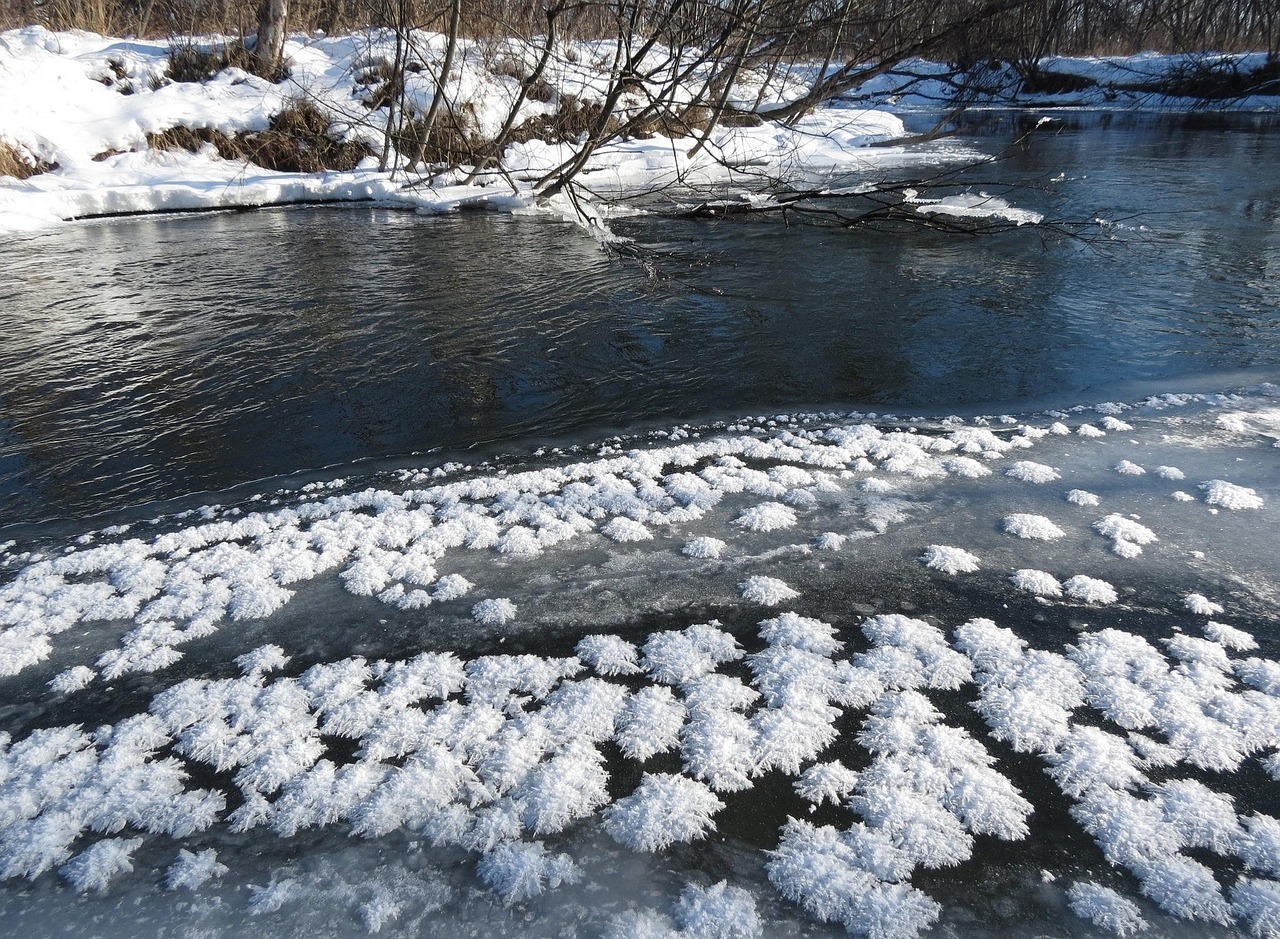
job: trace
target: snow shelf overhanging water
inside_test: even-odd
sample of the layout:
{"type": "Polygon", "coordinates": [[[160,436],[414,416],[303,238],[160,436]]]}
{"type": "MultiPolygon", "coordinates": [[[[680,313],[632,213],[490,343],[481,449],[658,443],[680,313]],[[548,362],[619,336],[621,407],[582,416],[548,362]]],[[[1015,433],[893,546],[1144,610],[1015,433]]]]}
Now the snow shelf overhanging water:
{"type": "Polygon", "coordinates": [[[1070,929],[1130,933],[1149,920],[1162,933],[1280,935],[1280,639],[1275,628],[1280,409],[1273,385],[1236,395],[1179,395],[1015,418],[908,420],[829,414],[752,419],[714,430],[676,429],[661,444],[508,470],[451,468],[402,472],[393,487],[313,486],[263,510],[222,509],[89,533],[67,545],[9,545],[1,594],[0,921],[7,932],[182,933],[317,933],[748,935],[792,933],[912,936],[938,922],[957,932],[1034,931],[1076,913],[1070,929]]]}

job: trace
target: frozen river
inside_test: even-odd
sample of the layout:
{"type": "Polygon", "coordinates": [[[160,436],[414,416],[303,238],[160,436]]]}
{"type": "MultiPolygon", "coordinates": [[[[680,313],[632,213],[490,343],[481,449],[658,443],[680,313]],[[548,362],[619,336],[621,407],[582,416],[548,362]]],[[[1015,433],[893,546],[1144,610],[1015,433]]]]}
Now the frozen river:
{"type": "MultiPolygon", "coordinates": [[[[1072,115],[1018,151],[998,174],[1036,186],[1008,198],[1051,217],[1107,219],[1094,244],[1049,240],[1028,229],[993,239],[628,218],[614,228],[659,252],[654,271],[610,257],[570,227],[534,218],[430,218],[358,208],[100,222],[0,247],[0,520],[0,935],[360,935],[629,937],[1010,935],[1280,936],[1280,189],[1274,120],[1072,115]]],[[[1019,132],[998,116],[965,132],[965,146],[995,151],[1019,132]]]]}

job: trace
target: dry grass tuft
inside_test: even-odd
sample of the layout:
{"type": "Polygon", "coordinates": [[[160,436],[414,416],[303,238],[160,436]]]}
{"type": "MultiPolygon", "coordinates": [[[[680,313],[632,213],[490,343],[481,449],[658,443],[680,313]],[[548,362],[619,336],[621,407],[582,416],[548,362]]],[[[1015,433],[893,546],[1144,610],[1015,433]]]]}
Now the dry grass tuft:
{"type": "MultiPolygon", "coordinates": [[[[203,45],[192,40],[176,40],[171,43],[167,76],[171,81],[205,83],[224,70],[232,67],[250,71],[252,66],[252,56],[242,39],[222,44],[203,45]]],[[[281,73],[270,78],[274,81],[279,81],[287,77],[287,70],[282,67],[281,73]]]]}
{"type": "Polygon", "coordinates": [[[11,177],[21,180],[55,169],[55,165],[46,163],[33,157],[24,150],[18,148],[0,139],[0,177],[11,177]]]}
{"type": "MultiPolygon", "coordinates": [[[[512,130],[510,142],[524,142],[535,139],[556,143],[577,141],[594,129],[599,120],[602,110],[601,104],[593,102],[584,102],[573,96],[565,96],[560,99],[560,104],[556,111],[548,115],[540,115],[530,119],[512,130]]],[[[611,116],[606,123],[605,132],[610,134],[617,131],[620,125],[616,117],[611,116]]]]}
{"type": "Polygon", "coordinates": [[[458,108],[444,107],[437,115],[433,126],[428,134],[423,119],[409,120],[395,140],[396,148],[412,164],[423,162],[430,164],[460,165],[471,162],[485,148],[486,142],[479,133],[474,107],[468,103],[458,108]]]}
{"type": "Polygon", "coordinates": [[[210,143],[224,159],[250,162],[264,168],[282,172],[316,173],[328,170],[349,171],[371,153],[363,143],[337,140],[329,134],[330,122],[318,109],[306,102],[297,102],[274,117],[268,130],[254,133],[245,132],[229,135],[215,129],[176,127],[147,137],[148,145],[154,149],[179,149],[195,152],[210,143]]]}

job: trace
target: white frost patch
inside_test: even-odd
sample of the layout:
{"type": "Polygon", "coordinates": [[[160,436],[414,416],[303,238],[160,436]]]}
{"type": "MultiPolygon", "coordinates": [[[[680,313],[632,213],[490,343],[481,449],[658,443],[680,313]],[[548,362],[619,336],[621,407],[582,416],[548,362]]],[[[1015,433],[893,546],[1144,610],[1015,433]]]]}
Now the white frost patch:
{"type": "Polygon", "coordinates": [[[1138,522],[1119,514],[1111,514],[1094,522],[1092,527],[1097,533],[1112,540],[1112,552],[1127,559],[1142,554],[1142,546],[1158,540],[1153,531],[1138,522]]]}
{"type": "Polygon", "coordinates": [[[739,585],[743,598],[749,601],[767,606],[775,606],[800,596],[799,592],[793,589],[780,579],[759,575],[752,575],[739,585]]]}
{"type": "Polygon", "coordinates": [[[769,532],[794,526],[798,520],[795,512],[787,506],[777,502],[766,502],[743,511],[732,523],[752,532],[769,532]]]}
{"type": "Polygon", "coordinates": [[[784,612],[777,617],[759,622],[759,637],[774,646],[789,646],[820,656],[829,656],[842,649],[843,643],[835,638],[835,628],[829,624],[813,618],[800,616],[793,612],[784,612]]]}
{"type": "Polygon", "coordinates": [[[1107,435],[1105,432],[1094,426],[1086,423],[1077,428],[1076,434],[1082,437],[1089,438],[1099,438],[1107,435]]]}
{"type": "Polygon", "coordinates": [[[549,889],[576,882],[581,875],[573,861],[567,854],[550,855],[541,841],[501,843],[483,855],[477,866],[477,872],[482,881],[509,904],[521,902],[540,895],[549,889]]]}
{"type": "Polygon", "coordinates": [[[1115,432],[1129,432],[1134,430],[1133,426],[1111,415],[1107,415],[1101,419],[1100,423],[1105,430],[1115,432]]]}
{"type": "Polygon", "coordinates": [[[1265,501],[1258,496],[1255,489],[1240,486],[1223,480],[1214,479],[1200,483],[1198,487],[1203,493],[1206,504],[1230,510],[1261,509],[1265,501]]]}
{"type": "Polygon", "coordinates": [[[1251,935],[1257,939],[1275,939],[1280,936],[1280,884],[1275,881],[1250,878],[1241,878],[1232,889],[1231,896],[1232,900],[1231,911],[1236,918],[1249,924],[1251,935]]]}
{"type": "Polygon", "coordinates": [[[1097,506],[1101,500],[1097,495],[1082,489],[1072,489],[1066,493],[1066,500],[1073,504],[1088,507],[1097,506]]]}
{"type": "Polygon", "coordinates": [[[1009,578],[1016,589],[1036,596],[1049,597],[1060,597],[1062,593],[1062,583],[1052,575],[1046,572],[1034,569],[1019,569],[1009,578]]]}
{"type": "Polygon", "coordinates": [[[763,927],[753,898],[746,889],[730,886],[724,880],[712,886],[690,885],[683,890],[675,906],[674,918],[685,934],[700,939],[758,939],[763,933],[763,927]]]}
{"type": "Polygon", "coordinates": [[[1224,607],[1220,604],[1213,602],[1203,595],[1196,593],[1185,595],[1182,601],[1184,608],[1195,615],[1208,616],[1224,613],[1224,607]]]}
{"type": "Polygon", "coordinates": [[[437,602],[446,602],[459,599],[469,593],[475,585],[460,574],[450,574],[440,577],[436,583],[431,595],[432,599],[437,602]]]}
{"type": "Polygon", "coordinates": [[[197,890],[210,879],[220,877],[228,872],[229,868],[217,860],[217,854],[213,848],[198,852],[181,849],[177,858],[167,871],[165,879],[165,889],[170,890],[182,889],[197,890]]]}
{"type": "Polygon", "coordinates": [[[517,607],[511,600],[504,598],[484,599],[472,607],[472,615],[476,622],[486,626],[502,626],[515,620],[517,613],[517,607]]]}
{"type": "Polygon", "coordinates": [[[1231,920],[1231,911],[1211,870],[1204,865],[1178,854],[1155,857],[1141,875],[1143,894],[1155,901],[1165,911],[1180,918],[1228,925],[1231,920]]]}
{"type": "Polygon", "coordinates": [[[1251,651],[1258,649],[1258,644],[1254,637],[1249,633],[1224,623],[1210,620],[1203,628],[1206,637],[1228,649],[1236,651],[1251,651]]]}
{"type": "Polygon", "coordinates": [[[709,831],[715,831],[713,816],[724,808],[724,804],[705,783],[680,775],[646,773],[641,783],[632,794],[616,802],[603,811],[605,830],[618,842],[638,851],[660,851],[675,843],[684,843],[704,838],[709,831]]]}
{"type": "Polygon", "coordinates": [[[107,838],[93,844],[60,868],[59,873],[80,893],[91,891],[105,893],[112,879],[120,874],[133,871],[132,854],[144,843],[141,837],[128,839],[118,838],[107,838]]]}
{"type": "Polygon", "coordinates": [[[1035,484],[1043,484],[1059,479],[1060,475],[1056,469],[1047,465],[1031,461],[1019,461],[1014,463],[1006,470],[1005,475],[1012,478],[1035,484]]]}
{"type": "Polygon", "coordinates": [[[834,532],[823,532],[815,538],[813,543],[815,548],[826,551],[837,551],[842,549],[847,540],[847,536],[834,532]]]}
{"type": "Polygon", "coordinates": [[[94,670],[86,666],[74,666],[59,673],[48,683],[48,687],[56,694],[70,694],[82,690],[90,685],[97,674],[94,670]]]}
{"type": "Polygon", "coordinates": [[[604,536],[617,543],[625,543],[652,540],[654,535],[646,526],[629,518],[617,516],[599,530],[604,536]]]}
{"type": "Polygon", "coordinates": [[[801,774],[794,785],[797,794],[814,805],[820,805],[827,801],[838,807],[853,792],[858,783],[859,774],[848,768],[838,761],[813,764],[801,774]]]}
{"type": "Polygon", "coordinates": [[[740,659],[743,653],[732,635],[718,628],[718,623],[695,624],[683,630],[661,631],[650,635],[643,647],[643,665],[656,681],[666,684],[683,684],[714,671],[720,664],[740,659]]]}
{"type": "Polygon", "coordinates": [[[1113,467],[1114,471],[1120,475],[1135,476],[1145,475],[1146,469],[1140,465],[1127,460],[1122,460],[1113,467]]]}
{"type": "Polygon", "coordinates": [[[681,550],[683,555],[696,559],[719,559],[727,546],[725,542],[714,537],[704,536],[696,538],[685,544],[681,550]]]}
{"type": "Polygon", "coordinates": [[[601,675],[614,676],[637,674],[643,671],[638,664],[638,652],[634,644],[614,635],[589,635],[580,640],[574,651],[580,659],[601,675]]]}
{"type": "Polygon", "coordinates": [[[1153,468],[1152,472],[1159,478],[1171,481],[1180,481],[1185,479],[1185,473],[1177,467],[1166,465],[1160,465],[1153,468]]]}
{"type": "Polygon", "coordinates": [[[1122,937],[1127,937],[1147,928],[1147,923],[1141,916],[1137,905],[1123,897],[1113,889],[1093,883],[1077,882],[1068,891],[1069,904],[1073,913],[1100,928],[1122,937]]]}
{"type": "Polygon", "coordinates": [[[1114,587],[1105,581],[1084,575],[1075,575],[1063,583],[1064,593],[1070,598],[1083,602],[1101,605],[1106,605],[1116,602],[1118,596],[1114,587]]]}
{"type": "Polygon", "coordinates": [[[1039,540],[1054,540],[1065,536],[1065,532],[1048,518],[1036,514],[1017,513],[1005,517],[1002,521],[1002,530],[1006,533],[1022,539],[1039,540]]]}
{"type": "Polygon", "coordinates": [[[1179,490],[1172,493],[1171,496],[1175,501],[1182,502],[1193,502],[1195,497],[1188,493],[1179,490]]]}
{"type": "Polygon", "coordinates": [[[952,575],[975,572],[979,569],[980,564],[977,556],[966,550],[956,547],[937,545],[932,545],[926,548],[920,559],[928,568],[952,575]]]}
{"type": "Polygon", "coordinates": [[[670,751],[679,745],[679,734],[687,717],[687,708],[673,693],[670,688],[663,686],[649,686],[637,691],[627,699],[617,721],[615,739],[624,754],[631,759],[643,761],[658,753],[670,751]]]}
{"type": "Polygon", "coordinates": [[[977,479],[991,475],[991,470],[979,461],[970,457],[959,456],[948,458],[942,461],[942,468],[949,474],[960,478],[977,479]]]}

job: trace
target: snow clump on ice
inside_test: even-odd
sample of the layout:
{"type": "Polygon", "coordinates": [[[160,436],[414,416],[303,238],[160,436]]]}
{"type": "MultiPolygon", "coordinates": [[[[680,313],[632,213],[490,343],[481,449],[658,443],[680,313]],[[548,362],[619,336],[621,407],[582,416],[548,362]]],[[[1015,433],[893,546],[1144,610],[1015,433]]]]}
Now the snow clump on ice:
{"type": "Polygon", "coordinates": [[[920,559],[928,568],[952,575],[977,571],[980,566],[979,558],[970,552],[961,548],[939,545],[932,545],[926,548],[920,559]]]}
{"type": "Polygon", "coordinates": [[[515,620],[517,613],[517,606],[507,598],[484,599],[472,607],[472,615],[476,622],[486,626],[500,626],[505,625],[515,620]]]}
{"type": "Polygon", "coordinates": [[[1110,514],[1094,522],[1092,528],[1099,534],[1112,540],[1112,551],[1118,556],[1125,558],[1132,558],[1142,553],[1142,546],[1158,540],[1154,532],[1138,522],[1119,514],[1110,514]]]}
{"type": "Polygon", "coordinates": [[[529,842],[506,842],[485,853],[477,865],[477,872],[482,881],[509,904],[525,901],[564,884],[575,883],[580,877],[580,870],[567,854],[550,855],[542,842],[529,842]]]}
{"type": "Polygon", "coordinates": [[[96,676],[95,671],[87,666],[74,666],[61,672],[48,682],[48,687],[56,694],[71,694],[88,687],[96,676]]]}
{"type": "Polygon", "coordinates": [[[165,889],[170,890],[184,889],[197,890],[211,879],[220,877],[229,871],[228,867],[218,861],[216,851],[212,849],[196,852],[181,849],[177,859],[167,871],[165,879],[165,889]]]}
{"type": "Polygon", "coordinates": [[[1204,494],[1204,499],[1207,505],[1233,510],[1261,509],[1265,501],[1257,495],[1256,490],[1216,479],[1200,483],[1198,487],[1204,494]]]}
{"type": "Polygon", "coordinates": [[[838,761],[813,764],[801,774],[794,785],[796,792],[803,798],[815,805],[821,805],[825,800],[837,806],[841,805],[858,784],[859,774],[848,768],[838,761]]]}
{"type": "Polygon", "coordinates": [[[1225,612],[1223,606],[1210,600],[1202,594],[1194,593],[1186,595],[1183,599],[1183,606],[1190,612],[1196,615],[1209,616],[1225,612]]]}
{"type": "Polygon", "coordinates": [[[766,502],[743,511],[732,523],[752,532],[769,532],[794,526],[798,520],[794,511],[785,505],[775,502],[766,502]]]}
{"type": "Polygon", "coordinates": [[[614,542],[621,543],[644,541],[653,539],[653,534],[645,525],[628,518],[619,515],[600,529],[601,533],[614,542]]]}
{"type": "Polygon", "coordinates": [[[787,601],[797,598],[800,594],[780,579],[761,575],[752,575],[739,585],[743,598],[749,601],[767,606],[775,606],[787,601]]]}
{"type": "Polygon", "coordinates": [[[1118,596],[1114,587],[1105,581],[1084,575],[1075,575],[1063,583],[1063,589],[1066,596],[1079,601],[1093,604],[1106,605],[1116,602],[1118,596]]]}
{"type": "Polygon", "coordinates": [[[614,676],[637,674],[643,671],[637,663],[638,653],[635,645],[616,636],[608,635],[591,635],[583,638],[575,647],[575,652],[579,658],[601,675],[614,676]]]}
{"type": "Polygon", "coordinates": [[[1062,595],[1062,584],[1052,575],[1046,572],[1034,569],[1019,569],[1009,578],[1015,588],[1023,592],[1042,597],[1058,597],[1062,595]]]}
{"type": "Polygon", "coordinates": [[[725,880],[709,887],[694,884],[685,888],[675,906],[673,917],[686,935],[703,939],[759,939],[764,932],[754,899],[746,889],[730,886],[725,880]]]}
{"type": "Polygon", "coordinates": [[[696,538],[685,544],[681,550],[683,555],[696,559],[719,559],[727,546],[726,542],[713,537],[704,536],[696,538]]]}
{"type": "Polygon", "coordinates": [[[1128,460],[1122,460],[1113,467],[1115,472],[1121,475],[1132,476],[1138,476],[1146,474],[1145,468],[1140,465],[1128,460]]]}
{"type": "Polygon", "coordinates": [[[1251,651],[1258,649],[1258,644],[1255,638],[1249,633],[1224,623],[1211,620],[1205,624],[1203,631],[1208,639],[1234,651],[1251,651]]]}
{"type": "Polygon", "coordinates": [[[1093,883],[1077,882],[1067,891],[1071,910],[1078,916],[1118,936],[1127,937],[1147,928],[1147,923],[1142,917],[1136,904],[1124,898],[1113,889],[1093,883]]]}
{"type": "Polygon", "coordinates": [[[716,830],[711,818],[725,806],[705,783],[680,775],[646,773],[634,793],[615,802],[604,811],[605,829],[615,840],[635,850],[651,852],[662,850],[677,842],[683,843],[704,838],[708,832],[716,830]]]}
{"type": "Polygon", "coordinates": [[[93,844],[60,868],[60,874],[80,893],[92,891],[105,894],[113,877],[133,870],[132,855],[143,843],[143,839],[139,837],[130,839],[116,838],[107,838],[93,844]]]}
{"type": "Polygon", "coordinates": [[[437,580],[431,595],[436,602],[446,602],[463,597],[473,589],[474,584],[459,574],[450,574],[441,577],[437,580]]]}
{"type": "Polygon", "coordinates": [[[1019,461],[1012,464],[1006,471],[1005,475],[1015,479],[1036,484],[1044,484],[1059,479],[1060,475],[1056,469],[1047,465],[1031,461],[1019,461]]]}
{"type": "Polygon", "coordinates": [[[1002,521],[1002,530],[1006,533],[1022,539],[1035,540],[1055,540],[1065,536],[1065,532],[1049,519],[1039,515],[1023,513],[1017,513],[1005,517],[1002,521]]]}
{"type": "Polygon", "coordinates": [[[1099,497],[1095,494],[1081,489],[1072,489],[1066,493],[1065,499],[1072,504],[1088,507],[1097,506],[1100,501],[1099,497]]]}

